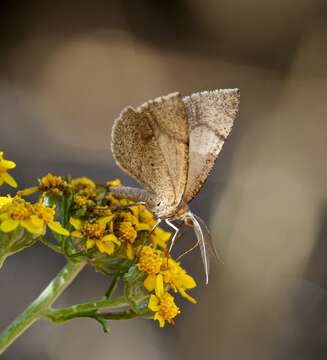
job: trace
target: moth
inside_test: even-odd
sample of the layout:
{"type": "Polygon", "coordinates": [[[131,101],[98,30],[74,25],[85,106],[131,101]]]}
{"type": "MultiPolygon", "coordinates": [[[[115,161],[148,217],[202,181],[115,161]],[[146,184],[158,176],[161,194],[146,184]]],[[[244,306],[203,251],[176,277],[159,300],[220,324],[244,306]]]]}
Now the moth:
{"type": "Polygon", "coordinates": [[[124,109],[114,123],[112,130],[111,146],[113,157],[120,168],[135,179],[142,185],[143,189],[122,186],[111,189],[112,193],[119,198],[125,197],[137,202],[145,203],[158,219],[156,226],[162,221],[172,228],[174,232],[170,241],[170,252],[173,246],[180,228],[173,222],[178,219],[194,228],[200,250],[205,272],[206,284],[209,278],[209,248],[216,254],[207,227],[202,219],[190,211],[189,204],[201,189],[211,171],[238,114],[240,94],[239,89],[220,89],[218,90],[200,92],[184,97],[177,92],[150,100],[135,109],[130,106],[124,109]]]}

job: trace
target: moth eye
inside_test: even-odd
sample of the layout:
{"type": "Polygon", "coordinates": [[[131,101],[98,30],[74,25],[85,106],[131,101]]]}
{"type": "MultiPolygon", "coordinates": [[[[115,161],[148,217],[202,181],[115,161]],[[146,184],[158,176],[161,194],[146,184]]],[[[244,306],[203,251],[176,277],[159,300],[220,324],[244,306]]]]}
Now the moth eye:
{"type": "Polygon", "coordinates": [[[159,207],[161,205],[161,201],[160,201],[157,203],[157,207],[159,207]]]}

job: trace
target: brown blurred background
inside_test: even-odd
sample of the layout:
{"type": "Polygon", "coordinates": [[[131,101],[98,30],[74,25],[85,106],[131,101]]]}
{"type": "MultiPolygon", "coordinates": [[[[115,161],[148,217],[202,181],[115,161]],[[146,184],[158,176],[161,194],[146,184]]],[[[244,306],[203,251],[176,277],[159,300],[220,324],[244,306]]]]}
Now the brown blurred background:
{"type": "MultiPolygon", "coordinates": [[[[191,205],[208,223],[226,265],[213,264],[210,285],[205,287],[199,255],[196,251],[185,260],[185,265],[200,283],[195,292],[199,305],[182,303],[183,313],[172,328],[161,330],[151,321],[140,320],[113,323],[111,335],[103,334],[98,325],[90,320],[77,320],[57,327],[45,321],[36,324],[3,355],[3,359],[25,360],[108,359],[243,359],[327,359],[327,182],[326,156],[327,114],[327,6],[325,1],[280,0],[272,1],[189,0],[161,1],[24,1],[16,2],[3,0],[0,4],[0,147],[19,164],[14,174],[22,187],[32,185],[36,179],[50,171],[60,174],[87,175],[101,182],[119,176],[128,184],[134,184],[114,164],[109,148],[109,136],[113,120],[127,104],[137,105],[148,99],[177,90],[186,95],[199,90],[238,86],[241,90],[241,110],[235,127],[205,188],[191,205]]],[[[37,246],[9,259],[0,273],[0,328],[4,328],[40,291],[63,264],[63,260],[43,247],[37,246]]],[[[88,268],[62,297],[60,304],[69,304],[101,295],[107,286],[107,279],[88,268]]]]}

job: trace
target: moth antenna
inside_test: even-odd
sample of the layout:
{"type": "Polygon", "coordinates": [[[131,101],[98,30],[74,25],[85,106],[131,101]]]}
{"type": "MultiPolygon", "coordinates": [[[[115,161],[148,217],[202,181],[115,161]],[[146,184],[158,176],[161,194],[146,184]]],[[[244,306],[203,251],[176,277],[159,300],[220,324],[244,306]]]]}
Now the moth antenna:
{"type": "Polygon", "coordinates": [[[210,261],[207,244],[206,243],[201,225],[197,219],[194,214],[190,213],[189,215],[191,219],[193,224],[193,228],[197,238],[200,249],[202,261],[203,263],[205,274],[205,281],[206,285],[207,285],[209,281],[210,261]]]}
{"type": "Polygon", "coordinates": [[[196,243],[189,249],[185,251],[180,255],[176,258],[176,261],[178,261],[183,257],[194,250],[195,249],[199,246],[199,239],[197,239],[196,243]]]}

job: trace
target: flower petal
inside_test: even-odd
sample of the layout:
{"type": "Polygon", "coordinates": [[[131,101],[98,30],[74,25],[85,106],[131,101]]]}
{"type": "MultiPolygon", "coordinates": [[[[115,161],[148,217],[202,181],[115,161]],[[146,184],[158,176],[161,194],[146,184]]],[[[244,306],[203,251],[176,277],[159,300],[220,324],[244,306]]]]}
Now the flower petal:
{"type": "Polygon", "coordinates": [[[75,230],[70,233],[72,237],[78,238],[82,238],[83,236],[81,232],[77,230],[75,230]]]}
{"type": "Polygon", "coordinates": [[[101,227],[105,228],[107,224],[111,221],[112,221],[115,216],[116,215],[109,215],[111,216],[102,217],[97,220],[97,223],[100,224],[101,227]]]}
{"type": "Polygon", "coordinates": [[[197,285],[195,281],[191,276],[187,274],[183,274],[181,278],[182,283],[184,288],[187,289],[193,289],[197,285]]]}
{"type": "Polygon", "coordinates": [[[154,320],[158,320],[159,322],[160,329],[161,327],[162,329],[165,325],[165,321],[163,317],[158,313],[157,312],[154,316],[154,320]]]}
{"type": "Polygon", "coordinates": [[[161,298],[163,296],[164,292],[163,280],[163,276],[160,274],[156,276],[155,292],[157,297],[161,298]]]}
{"type": "Polygon", "coordinates": [[[152,292],[155,288],[156,283],[156,279],[157,275],[153,274],[149,274],[144,281],[144,287],[150,292],[152,292]]]}
{"type": "Polygon", "coordinates": [[[131,244],[128,243],[127,246],[126,253],[127,257],[129,260],[133,260],[135,257],[135,253],[133,248],[131,244]]]}
{"type": "Polygon", "coordinates": [[[53,231],[57,233],[65,236],[69,236],[70,235],[69,231],[62,226],[58,221],[48,222],[48,227],[53,231]]]}
{"type": "Polygon", "coordinates": [[[0,160],[0,167],[7,169],[12,169],[16,167],[16,163],[12,161],[8,160],[0,160]]]}
{"type": "Polygon", "coordinates": [[[44,224],[44,220],[40,219],[39,217],[35,215],[31,215],[30,218],[31,221],[34,227],[38,227],[40,228],[42,227],[43,229],[44,224]]]}
{"type": "Polygon", "coordinates": [[[19,221],[18,220],[14,220],[9,218],[9,219],[3,221],[0,226],[0,230],[3,232],[10,232],[14,230],[18,227],[19,223],[19,221]]]}
{"type": "Polygon", "coordinates": [[[188,294],[186,292],[184,289],[179,289],[180,294],[189,301],[194,304],[197,304],[197,301],[192,297],[188,294]]]}
{"type": "Polygon", "coordinates": [[[94,247],[95,245],[95,241],[90,239],[88,239],[86,243],[86,249],[88,250],[94,247]]]}
{"type": "Polygon", "coordinates": [[[9,196],[0,196],[0,209],[3,206],[8,204],[12,202],[12,198],[9,196]]]}
{"type": "Polygon", "coordinates": [[[40,226],[35,226],[32,220],[30,219],[26,220],[24,220],[20,221],[21,226],[23,227],[29,232],[33,234],[40,235],[44,232],[44,225],[40,226]]]}
{"type": "Polygon", "coordinates": [[[99,240],[96,242],[97,247],[101,253],[105,253],[109,255],[111,255],[114,251],[115,246],[113,242],[106,242],[99,240]]]}
{"type": "Polygon", "coordinates": [[[24,197],[29,196],[37,192],[38,191],[38,187],[31,187],[29,188],[28,188],[21,190],[18,192],[19,196],[20,196],[24,197]]]}
{"type": "Polygon", "coordinates": [[[145,223],[138,223],[136,226],[136,231],[140,231],[149,230],[151,229],[150,225],[145,223]]]}
{"type": "Polygon", "coordinates": [[[155,312],[159,310],[160,306],[159,308],[159,300],[155,295],[151,294],[149,299],[148,308],[153,311],[155,312]]]}
{"type": "Polygon", "coordinates": [[[130,206],[129,208],[132,212],[135,217],[138,218],[139,216],[139,205],[134,205],[136,206],[130,206]]]}
{"type": "Polygon", "coordinates": [[[118,239],[114,234],[108,234],[104,236],[102,240],[102,241],[109,242],[109,241],[114,243],[118,245],[122,244],[121,243],[118,239]]]}
{"type": "Polygon", "coordinates": [[[9,185],[14,188],[17,188],[17,183],[13,177],[11,175],[6,172],[2,174],[2,178],[4,181],[5,182],[9,185]]]}
{"type": "Polygon", "coordinates": [[[80,229],[82,225],[82,221],[80,219],[76,218],[70,217],[69,223],[77,230],[79,230],[80,229]]]}

